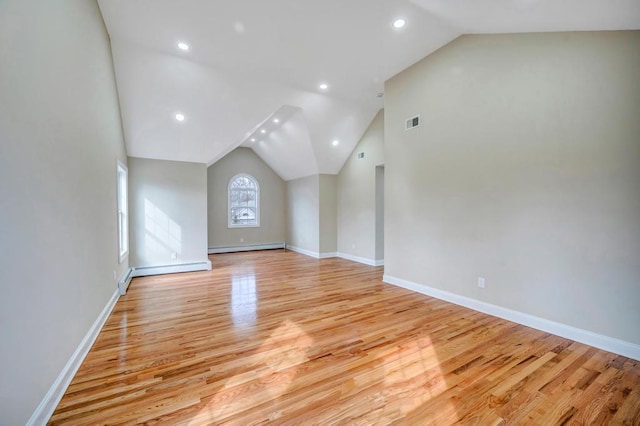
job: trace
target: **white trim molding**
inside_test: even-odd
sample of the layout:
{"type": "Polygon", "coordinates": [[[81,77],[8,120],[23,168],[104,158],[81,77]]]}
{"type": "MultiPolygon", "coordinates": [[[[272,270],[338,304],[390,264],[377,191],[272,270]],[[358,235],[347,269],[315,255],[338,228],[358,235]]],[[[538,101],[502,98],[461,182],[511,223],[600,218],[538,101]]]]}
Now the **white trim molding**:
{"type": "Polygon", "coordinates": [[[262,244],[252,245],[237,246],[221,247],[212,247],[208,248],[208,254],[213,254],[226,253],[248,251],[266,250],[277,249],[281,249],[285,248],[285,242],[279,243],[262,244]]]}
{"type": "Polygon", "coordinates": [[[45,396],[36,409],[27,423],[28,426],[43,425],[47,423],[64,394],[73,378],[93,345],[101,330],[116,304],[120,295],[118,290],[116,290],[85,336],[52,385],[45,396]]]}
{"type": "Polygon", "coordinates": [[[452,293],[385,274],[382,278],[384,282],[471,309],[549,333],[585,344],[640,361],[640,345],[614,338],[528,314],[452,293]]]}
{"type": "Polygon", "coordinates": [[[383,259],[379,260],[375,260],[358,256],[353,255],[345,253],[340,252],[337,253],[337,257],[348,260],[356,262],[365,264],[371,266],[381,266],[385,264],[383,259]]]}
{"type": "Polygon", "coordinates": [[[132,277],[137,277],[157,275],[188,272],[204,271],[212,269],[211,261],[207,260],[208,261],[188,263],[154,266],[133,267],[132,277]]]}

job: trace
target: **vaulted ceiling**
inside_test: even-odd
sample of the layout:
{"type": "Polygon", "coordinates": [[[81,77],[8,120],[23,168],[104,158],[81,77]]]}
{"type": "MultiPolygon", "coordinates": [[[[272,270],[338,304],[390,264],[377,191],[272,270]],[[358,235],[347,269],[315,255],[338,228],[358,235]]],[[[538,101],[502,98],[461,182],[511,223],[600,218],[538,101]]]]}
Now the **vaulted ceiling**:
{"type": "Polygon", "coordinates": [[[223,0],[98,0],[111,40],[127,148],[130,156],[212,164],[238,146],[250,147],[285,180],[320,173],[334,174],[338,172],[383,103],[382,93],[384,81],[462,34],[485,33],[640,29],[640,0],[223,0]],[[403,18],[407,25],[397,30],[392,24],[396,18],[403,18]],[[188,50],[179,49],[178,43],[187,43],[188,50]],[[182,114],[184,121],[177,121],[176,114],[182,114]]]}

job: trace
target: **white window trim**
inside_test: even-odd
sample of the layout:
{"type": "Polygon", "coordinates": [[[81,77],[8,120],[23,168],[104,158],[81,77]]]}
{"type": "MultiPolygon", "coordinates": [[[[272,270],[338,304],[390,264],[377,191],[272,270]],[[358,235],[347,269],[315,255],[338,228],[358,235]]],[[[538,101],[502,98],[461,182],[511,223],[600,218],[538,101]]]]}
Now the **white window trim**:
{"type": "Polygon", "coordinates": [[[117,210],[118,253],[119,263],[121,263],[128,257],[129,251],[129,229],[128,200],[128,169],[119,159],[117,162],[116,182],[117,210]],[[125,176],[124,197],[124,202],[121,204],[121,187],[120,176],[123,172],[125,176]]]}
{"type": "Polygon", "coordinates": [[[240,173],[233,176],[228,182],[227,190],[228,202],[227,206],[228,224],[228,228],[251,228],[260,227],[260,186],[258,180],[253,176],[249,174],[245,173],[240,173]],[[245,177],[251,179],[255,183],[256,187],[256,224],[233,224],[231,214],[231,185],[234,180],[239,177],[245,177]]]}

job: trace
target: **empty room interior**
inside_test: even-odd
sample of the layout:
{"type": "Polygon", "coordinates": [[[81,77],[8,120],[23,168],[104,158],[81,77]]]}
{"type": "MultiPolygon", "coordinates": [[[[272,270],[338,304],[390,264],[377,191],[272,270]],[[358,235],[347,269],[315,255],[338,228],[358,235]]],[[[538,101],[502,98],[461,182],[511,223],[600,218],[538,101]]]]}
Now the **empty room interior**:
{"type": "Polygon", "coordinates": [[[169,424],[631,424],[640,425],[640,3],[636,0],[230,0],[0,0],[0,267],[3,295],[0,305],[0,425],[169,424]]]}

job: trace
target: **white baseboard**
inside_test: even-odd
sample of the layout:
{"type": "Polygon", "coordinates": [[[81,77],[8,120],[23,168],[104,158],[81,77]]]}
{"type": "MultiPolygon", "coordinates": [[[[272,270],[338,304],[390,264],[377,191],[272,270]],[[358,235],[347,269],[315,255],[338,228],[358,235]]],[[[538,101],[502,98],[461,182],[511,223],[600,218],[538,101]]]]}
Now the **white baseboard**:
{"type": "Polygon", "coordinates": [[[116,290],[77,348],[52,385],[47,393],[30,418],[27,423],[28,426],[43,425],[47,423],[88,353],[113,309],[119,297],[119,290],[116,290]]]}
{"type": "Polygon", "coordinates": [[[216,247],[208,248],[208,254],[213,254],[226,253],[248,251],[262,250],[279,249],[283,249],[286,243],[282,242],[280,243],[263,244],[253,245],[238,246],[220,247],[216,247]]]}
{"type": "Polygon", "coordinates": [[[137,277],[157,275],[177,273],[203,271],[212,269],[211,261],[207,260],[208,261],[168,265],[135,267],[133,269],[132,277],[137,277]]]}
{"type": "Polygon", "coordinates": [[[318,259],[320,258],[320,254],[317,252],[315,252],[287,244],[286,249],[318,259]]]}
{"type": "Polygon", "coordinates": [[[318,259],[321,259],[338,257],[338,252],[329,252],[319,253],[286,244],[286,249],[302,254],[318,259]]]}
{"type": "Polygon", "coordinates": [[[133,278],[134,268],[129,268],[123,277],[118,283],[119,294],[121,295],[125,295],[132,278],[133,278]]]}
{"type": "Polygon", "coordinates": [[[549,333],[634,359],[640,361],[640,345],[596,333],[553,321],[470,298],[402,279],[388,275],[383,275],[384,282],[465,307],[549,333]]]}
{"type": "Polygon", "coordinates": [[[326,252],[324,253],[319,253],[319,258],[322,259],[329,258],[333,258],[338,257],[338,253],[336,252],[326,252]]]}
{"type": "Polygon", "coordinates": [[[290,245],[286,245],[286,249],[318,259],[332,258],[336,257],[361,263],[372,266],[380,266],[384,265],[384,260],[374,260],[361,257],[338,252],[329,252],[321,253],[315,252],[290,245]]]}
{"type": "Polygon", "coordinates": [[[353,255],[345,253],[339,252],[338,254],[337,252],[337,257],[356,262],[365,264],[371,266],[380,266],[384,265],[384,260],[375,260],[358,256],[353,255]]]}

